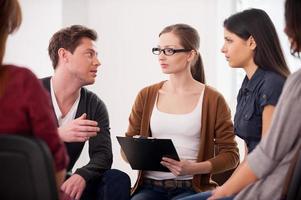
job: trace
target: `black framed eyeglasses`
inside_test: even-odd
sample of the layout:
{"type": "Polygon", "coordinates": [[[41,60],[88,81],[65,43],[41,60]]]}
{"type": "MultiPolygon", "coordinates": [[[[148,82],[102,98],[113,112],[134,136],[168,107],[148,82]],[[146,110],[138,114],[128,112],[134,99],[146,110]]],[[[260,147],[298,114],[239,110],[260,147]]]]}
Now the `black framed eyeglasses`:
{"type": "Polygon", "coordinates": [[[181,49],[165,48],[164,49],[158,48],[152,48],[152,53],[155,55],[160,55],[163,50],[164,55],[169,56],[176,54],[174,53],[183,52],[188,52],[192,50],[190,49],[181,49]]]}

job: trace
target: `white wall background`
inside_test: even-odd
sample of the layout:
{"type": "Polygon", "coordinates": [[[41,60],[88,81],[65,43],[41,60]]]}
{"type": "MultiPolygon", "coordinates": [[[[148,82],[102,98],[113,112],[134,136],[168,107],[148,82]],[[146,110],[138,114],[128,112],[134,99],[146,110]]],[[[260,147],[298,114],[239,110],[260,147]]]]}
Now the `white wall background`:
{"type": "MultiPolygon", "coordinates": [[[[20,30],[9,39],[5,58],[6,62],[25,66],[33,70],[39,78],[51,75],[53,73],[47,50],[49,40],[53,33],[63,27],[73,24],[83,24],[98,31],[99,37],[97,44],[102,65],[95,84],[88,87],[97,94],[107,105],[110,117],[114,159],[113,168],[117,168],[129,173],[133,182],[136,176],[136,172],[131,170],[129,166],[121,159],[119,151],[120,147],[116,140],[116,135],[123,135],[127,128],[129,114],[136,95],[141,88],[148,85],[166,78],[161,72],[156,56],[152,55],[151,48],[157,45],[158,34],[165,26],[176,23],[187,23],[198,29],[201,39],[201,53],[204,61],[207,83],[216,88],[224,95],[234,114],[236,95],[241,83],[241,75],[235,71],[229,68],[220,50],[223,43],[223,29],[222,24],[224,19],[236,11],[250,7],[264,8],[271,17],[276,26],[286,53],[289,55],[289,48],[287,39],[283,32],[284,27],[283,12],[283,0],[158,0],[152,1],[142,0],[20,0],[23,13],[23,22],[20,30]]],[[[89,160],[86,150],[76,165],[81,166],[89,160]]],[[[290,56],[286,56],[291,66],[300,65],[290,56]]],[[[240,147],[243,156],[242,144],[240,141],[240,147]]],[[[292,71],[298,67],[291,67],[292,71]]]]}

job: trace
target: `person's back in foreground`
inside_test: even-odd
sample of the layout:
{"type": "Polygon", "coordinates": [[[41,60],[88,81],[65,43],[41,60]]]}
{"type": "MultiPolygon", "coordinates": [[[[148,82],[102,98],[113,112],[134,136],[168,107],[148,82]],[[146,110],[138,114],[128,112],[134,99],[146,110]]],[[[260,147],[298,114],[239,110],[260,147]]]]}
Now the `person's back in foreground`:
{"type": "Polygon", "coordinates": [[[48,99],[47,94],[37,78],[30,70],[12,65],[3,65],[3,60],[5,49],[7,36],[18,28],[21,23],[21,10],[17,0],[1,0],[0,5],[0,87],[0,134],[16,134],[33,137],[43,140],[48,146],[53,157],[56,174],[57,184],[59,188],[64,178],[68,160],[64,145],[59,138],[57,128],[55,124],[55,120],[52,114],[50,102],[48,99]]]}

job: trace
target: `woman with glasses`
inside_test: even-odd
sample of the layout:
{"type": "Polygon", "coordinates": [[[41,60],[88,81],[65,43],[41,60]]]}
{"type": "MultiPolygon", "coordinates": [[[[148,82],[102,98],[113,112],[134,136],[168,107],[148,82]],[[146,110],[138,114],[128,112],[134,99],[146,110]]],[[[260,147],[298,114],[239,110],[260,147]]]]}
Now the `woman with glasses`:
{"type": "Polygon", "coordinates": [[[239,157],[237,145],[234,139],[233,126],[231,119],[230,111],[222,95],[212,88],[206,85],[203,66],[199,51],[199,36],[196,30],[190,26],[185,24],[176,24],[164,28],[159,35],[159,45],[151,50],[157,57],[162,70],[162,72],[169,75],[169,79],[142,89],[139,93],[133,106],[131,114],[129,118],[129,126],[126,135],[132,137],[136,135],[147,137],[164,138],[172,139],[181,161],[178,161],[163,156],[161,164],[170,170],[170,172],[148,171],[140,171],[137,181],[133,189],[133,195],[132,200],[161,200],[177,199],[201,191],[206,191],[214,188],[218,185],[211,180],[211,174],[219,173],[236,167],[239,161],[239,157]]]}
{"type": "MultiPolygon", "coordinates": [[[[181,199],[182,200],[213,200],[217,199],[224,200],[249,200],[260,199],[264,200],[295,199],[300,199],[300,186],[295,188],[297,193],[299,190],[299,197],[295,197],[287,196],[287,189],[292,179],[291,171],[293,173],[296,158],[300,159],[301,147],[301,125],[300,120],[301,106],[301,69],[288,77],[277,105],[275,109],[274,116],[267,134],[247,157],[237,169],[231,178],[223,185],[212,192],[205,192],[181,199]]],[[[301,46],[301,12],[301,0],[286,0],[285,5],[285,16],[286,26],[285,31],[289,38],[291,45],[291,50],[292,54],[300,58],[301,46]]]]}

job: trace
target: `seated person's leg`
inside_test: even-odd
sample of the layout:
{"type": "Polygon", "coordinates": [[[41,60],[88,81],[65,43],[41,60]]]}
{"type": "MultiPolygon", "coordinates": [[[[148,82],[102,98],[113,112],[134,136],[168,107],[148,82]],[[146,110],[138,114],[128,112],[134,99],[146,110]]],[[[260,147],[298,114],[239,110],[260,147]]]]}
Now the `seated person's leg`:
{"type": "Polygon", "coordinates": [[[162,192],[161,192],[150,186],[142,186],[142,188],[136,193],[134,195],[131,199],[132,200],[165,200],[167,199],[166,195],[162,192]]]}
{"type": "Polygon", "coordinates": [[[86,188],[83,193],[81,200],[129,200],[130,198],[130,191],[131,185],[129,176],[125,173],[119,170],[113,169],[111,169],[106,171],[103,175],[101,179],[92,181],[87,183],[86,188]]]}
{"type": "Polygon", "coordinates": [[[102,182],[102,179],[100,178],[98,179],[97,179],[90,181],[86,183],[86,186],[84,190],[80,199],[83,200],[97,200],[98,187],[103,187],[101,186],[102,182]]]}
{"type": "Polygon", "coordinates": [[[212,192],[210,191],[206,191],[208,192],[203,192],[196,194],[186,197],[185,197],[181,199],[178,200],[207,200],[207,198],[209,198],[212,194],[212,192]]]}
{"type": "MultiPolygon", "coordinates": [[[[212,192],[210,191],[206,191],[208,192],[201,192],[197,194],[186,197],[179,199],[180,200],[207,200],[212,194],[212,192]]],[[[224,197],[220,199],[218,200],[232,200],[235,198],[233,197],[224,197]]]]}
{"type": "Polygon", "coordinates": [[[103,200],[128,200],[130,199],[130,195],[131,183],[129,176],[125,173],[119,170],[115,169],[112,169],[105,172],[103,178],[102,182],[103,186],[103,191],[98,191],[98,196],[101,192],[103,195],[103,200]]]}
{"type": "Polygon", "coordinates": [[[184,188],[180,189],[181,188],[177,189],[176,193],[174,193],[172,198],[170,199],[173,200],[181,200],[183,198],[194,195],[195,194],[197,193],[191,188],[189,190],[188,188],[184,188]]]}

